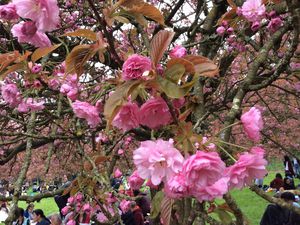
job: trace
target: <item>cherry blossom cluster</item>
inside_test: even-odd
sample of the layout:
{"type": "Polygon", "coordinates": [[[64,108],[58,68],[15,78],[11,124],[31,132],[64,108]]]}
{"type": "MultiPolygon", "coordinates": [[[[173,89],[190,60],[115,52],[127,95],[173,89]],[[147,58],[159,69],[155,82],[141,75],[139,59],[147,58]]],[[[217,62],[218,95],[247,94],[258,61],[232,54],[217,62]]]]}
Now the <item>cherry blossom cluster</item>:
{"type": "Polygon", "coordinates": [[[58,27],[60,19],[59,16],[59,8],[56,0],[41,0],[37,1],[25,0],[13,0],[12,2],[6,5],[0,6],[0,19],[10,20],[15,21],[20,18],[20,22],[16,24],[12,27],[11,31],[14,37],[18,38],[18,43],[29,43],[37,47],[44,47],[51,46],[51,41],[45,33],[46,32],[52,31],[58,27]]]}

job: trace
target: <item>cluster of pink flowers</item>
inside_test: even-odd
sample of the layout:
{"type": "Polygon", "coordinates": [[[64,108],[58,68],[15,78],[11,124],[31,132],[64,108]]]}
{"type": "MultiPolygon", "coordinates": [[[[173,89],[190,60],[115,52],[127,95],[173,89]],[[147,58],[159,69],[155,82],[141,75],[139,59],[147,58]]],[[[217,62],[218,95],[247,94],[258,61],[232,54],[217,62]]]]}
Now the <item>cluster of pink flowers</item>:
{"type": "Polygon", "coordinates": [[[79,90],[77,76],[78,75],[74,74],[72,75],[68,75],[62,83],[63,83],[60,88],[60,92],[68,97],[73,101],[75,101],[77,99],[79,90]]]}
{"type": "Polygon", "coordinates": [[[127,59],[123,65],[122,70],[122,78],[125,80],[129,80],[140,79],[146,71],[150,71],[151,69],[151,60],[147,57],[142,56],[137,54],[133,54],[135,55],[132,55],[127,59]]]}
{"type": "Polygon", "coordinates": [[[246,51],[246,47],[244,43],[235,36],[237,35],[231,34],[233,35],[229,35],[226,40],[229,46],[228,49],[229,52],[235,51],[234,50],[238,52],[242,52],[246,51]]]}
{"type": "Polygon", "coordinates": [[[226,34],[230,35],[231,34],[235,31],[234,30],[231,26],[230,28],[229,25],[227,21],[223,21],[221,26],[219,26],[216,30],[217,34],[221,36],[225,35],[226,34]]]}
{"type": "Polygon", "coordinates": [[[180,45],[176,45],[170,52],[169,54],[170,58],[179,58],[184,57],[187,53],[186,47],[185,49],[184,47],[180,45]]]}
{"type": "Polygon", "coordinates": [[[68,198],[67,206],[64,207],[61,211],[61,212],[67,219],[67,225],[75,225],[76,223],[76,219],[80,213],[85,213],[90,218],[91,213],[92,215],[93,210],[92,206],[88,203],[84,203],[84,197],[82,193],[79,192],[75,195],[68,198]]]}
{"type": "Polygon", "coordinates": [[[97,126],[101,121],[97,107],[94,106],[87,102],[84,102],[77,100],[76,101],[72,103],[72,108],[75,114],[78,118],[86,119],[88,123],[89,126],[93,128],[97,126]]]}
{"type": "Polygon", "coordinates": [[[269,19],[269,24],[268,22],[267,29],[272,33],[282,26],[282,20],[280,16],[276,16],[276,15],[275,11],[271,11],[270,13],[266,13],[266,8],[262,1],[260,0],[247,0],[242,6],[240,9],[238,6],[237,11],[238,15],[242,15],[244,17],[250,22],[252,23],[250,28],[254,31],[256,31],[260,28],[261,24],[261,20],[265,18],[269,19]]]}
{"type": "Polygon", "coordinates": [[[15,20],[21,17],[24,19],[31,19],[28,21],[23,21],[13,26],[11,31],[14,37],[17,37],[20,43],[29,43],[37,47],[44,47],[51,46],[51,42],[45,32],[54,30],[58,26],[59,22],[59,9],[57,4],[57,0],[13,0],[13,2],[6,5],[0,6],[0,19],[11,20],[15,20]]]}
{"type": "Polygon", "coordinates": [[[254,178],[263,178],[266,173],[265,167],[267,163],[263,158],[264,154],[264,150],[259,147],[252,148],[249,153],[241,154],[237,162],[233,165],[227,168],[224,163],[216,152],[212,152],[198,151],[194,154],[184,159],[180,152],[173,146],[173,141],[164,141],[160,139],[156,141],[146,141],[142,142],[139,148],[134,151],[133,155],[134,163],[137,169],[133,174],[131,179],[135,181],[131,185],[135,188],[139,188],[143,183],[143,179],[149,179],[155,186],[163,182],[166,195],[172,198],[180,198],[189,196],[194,197],[199,201],[209,201],[222,196],[231,188],[240,188],[251,184],[254,178]],[[140,182],[136,185],[138,178],[140,182]]]}
{"type": "Polygon", "coordinates": [[[282,25],[283,24],[282,20],[280,16],[277,16],[275,11],[271,11],[271,12],[267,14],[268,19],[269,17],[269,22],[267,26],[268,30],[273,33],[274,32],[278,30],[282,25]]]}
{"type": "Polygon", "coordinates": [[[249,138],[254,141],[259,141],[260,139],[260,132],[263,128],[263,122],[260,110],[254,107],[252,107],[248,112],[244,113],[241,117],[241,121],[244,129],[249,138]]]}
{"type": "Polygon", "coordinates": [[[38,111],[44,109],[44,100],[40,100],[34,99],[29,97],[29,98],[22,99],[22,97],[16,84],[12,83],[6,83],[1,86],[1,94],[3,99],[9,106],[13,108],[17,107],[17,110],[22,113],[26,113],[32,111],[38,111]]]}
{"type": "Polygon", "coordinates": [[[112,124],[116,127],[125,131],[138,127],[140,125],[144,125],[152,129],[155,129],[170,123],[172,119],[169,109],[165,101],[160,97],[152,98],[147,101],[139,108],[137,104],[129,102],[122,106],[118,113],[114,119],[112,124]]]}
{"type": "Polygon", "coordinates": [[[267,161],[263,158],[264,154],[264,149],[263,149],[259,147],[253,147],[250,151],[250,153],[245,153],[240,155],[238,161],[233,165],[227,168],[225,172],[230,178],[229,188],[237,188],[242,189],[245,185],[249,185],[253,182],[253,178],[263,178],[266,174],[265,166],[267,165],[267,161]]]}

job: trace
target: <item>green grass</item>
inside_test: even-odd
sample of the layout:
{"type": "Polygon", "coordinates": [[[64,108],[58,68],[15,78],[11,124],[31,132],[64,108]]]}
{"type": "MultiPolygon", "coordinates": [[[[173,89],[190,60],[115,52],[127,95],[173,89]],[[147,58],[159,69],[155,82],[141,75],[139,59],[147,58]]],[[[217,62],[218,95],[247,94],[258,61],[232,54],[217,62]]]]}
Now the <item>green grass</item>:
{"type": "MultiPolygon", "coordinates": [[[[39,202],[36,202],[34,203],[35,209],[41,209],[43,210],[45,215],[47,216],[54,213],[57,213],[59,210],[54,200],[54,198],[45,198],[47,199],[43,199],[39,202]]],[[[19,207],[26,209],[27,205],[27,203],[23,201],[18,203],[19,207]]]]}

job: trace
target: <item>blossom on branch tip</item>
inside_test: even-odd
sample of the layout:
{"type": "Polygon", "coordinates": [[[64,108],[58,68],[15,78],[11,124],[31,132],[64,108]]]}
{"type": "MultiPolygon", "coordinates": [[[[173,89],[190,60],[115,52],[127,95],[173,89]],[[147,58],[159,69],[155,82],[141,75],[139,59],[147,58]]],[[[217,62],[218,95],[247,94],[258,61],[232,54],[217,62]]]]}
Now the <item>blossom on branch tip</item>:
{"type": "Polygon", "coordinates": [[[151,69],[151,60],[147,57],[141,55],[135,54],[133,55],[131,55],[124,63],[122,69],[122,78],[125,80],[131,80],[138,79],[142,77],[144,72],[152,70],[151,69]]]}
{"type": "Polygon", "coordinates": [[[12,20],[20,18],[19,17],[16,12],[16,8],[14,4],[10,3],[9,4],[3,5],[0,6],[0,19],[8,20],[12,20]]]}
{"type": "Polygon", "coordinates": [[[6,103],[8,103],[10,107],[15,107],[19,104],[21,103],[22,99],[21,100],[21,95],[16,84],[5,84],[1,86],[1,93],[2,97],[6,103]]]}
{"type": "Polygon", "coordinates": [[[14,37],[18,38],[18,42],[21,43],[28,43],[33,45],[36,47],[47,47],[51,46],[51,43],[47,35],[46,34],[39,31],[37,29],[35,25],[32,21],[29,21],[25,22],[21,22],[17,24],[16,24],[12,27],[11,31],[14,37]]]}
{"type": "Polygon", "coordinates": [[[185,56],[187,52],[186,48],[184,48],[184,47],[180,45],[176,45],[170,52],[169,54],[170,58],[180,58],[185,56]]]}
{"type": "Polygon", "coordinates": [[[59,9],[57,4],[57,0],[12,0],[15,5],[17,13],[19,16],[27,19],[30,19],[36,23],[37,29],[41,32],[50,31],[54,30],[58,26],[60,18],[59,15],[59,9]]]}
{"type": "Polygon", "coordinates": [[[140,118],[139,120],[140,115],[140,111],[138,105],[134,103],[129,102],[124,105],[121,108],[115,117],[112,123],[113,125],[114,126],[118,128],[123,130],[124,132],[138,127],[140,123],[140,118]]]}
{"type": "Polygon", "coordinates": [[[263,128],[263,122],[260,110],[254,107],[252,107],[248,112],[244,113],[241,117],[241,121],[243,125],[244,130],[250,139],[254,141],[259,141],[260,139],[260,132],[263,128]]]}
{"type": "Polygon", "coordinates": [[[167,180],[177,173],[181,171],[184,159],[180,152],[174,147],[172,141],[166,141],[159,139],[155,141],[142,141],[140,147],[133,152],[133,156],[134,164],[136,165],[139,176],[144,179],[151,179],[151,182],[155,185],[160,184],[163,180],[167,180]]]}
{"type": "Polygon", "coordinates": [[[158,128],[163,125],[166,125],[170,123],[172,119],[168,106],[164,100],[160,97],[156,98],[154,98],[150,99],[144,103],[141,107],[140,112],[140,124],[144,125],[152,129],[154,129],[158,128]]]}
{"type": "Polygon", "coordinates": [[[97,126],[101,121],[99,115],[97,107],[96,107],[92,105],[87,102],[84,102],[76,100],[73,104],[72,102],[72,107],[75,114],[78,118],[86,119],[88,123],[89,126],[93,128],[97,126]]]}
{"type": "Polygon", "coordinates": [[[247,185],[251,185],[252,184],[254,179],[257,178],[259,179],[264,177],[267,172],[266,169],[267,161],[263,158],[264,156],[264,149],[259,147],[254,147],[250,150],[249,154],[248,152],[241,154],[237,162],[233,165],[227,168],[226,169],[225,174],[230,178],[229,185],[230,188],[238,188],[240,189],[247,185]]]}
{"type": "Polygon", "coordinates": [[[247,0],[242,6],[241,10],[241,14],[250,22],[254,22],[258,21],[258,22],[263,18],[264,18],[266,10],[265,6],[262,2],[261,0],[247,0]]]}
{"type": "Polygon", "coordinates": [[[44,100],[38,101],[36,99],[30,98],[26,98],[28,99],[22,100],[22,101],[18,106],[17,110],[20,112],[25,113],[29,112],[30,111],[36,111],[43,110],[45,108],[44,103],[45,103],[44,100]]]}

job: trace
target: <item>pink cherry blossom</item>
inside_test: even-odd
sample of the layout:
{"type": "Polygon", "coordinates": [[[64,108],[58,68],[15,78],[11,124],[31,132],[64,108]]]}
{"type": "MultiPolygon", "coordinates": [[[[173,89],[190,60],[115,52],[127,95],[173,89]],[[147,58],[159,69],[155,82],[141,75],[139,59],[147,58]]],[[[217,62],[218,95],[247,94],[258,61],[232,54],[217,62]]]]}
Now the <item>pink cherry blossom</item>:
{"type": "Polygon", "coordinates": [[[226,30],[225,27],[221,26],[217,28],[216,31],[218,35],[223,36],[224,35],[226,30]]]}
{"type": "Polygon", "coordinates": [[[108,136],[104,133],[102,132],[101,131],[95,139],[96,142],[100,142],[107,143],[109,140],[108,136]]]}
{"type": "Polygon", "coordinates": [[[118,152],[119,156],[120,155],[124,154],[124,150],[123,149],[119,149],[118,152]]]}
{"type": "Polygon", "coordinates": [[[139,107],[134,103],[129,102],[122,106],[122,107],[112,122],[113,126],[117,127],[125,132],[125,131],[130,130],[139,126],[139,107]]]}
{"type": "Polygon", "coordinates": [[[125,213],[130,209],[130,204],[131,202],[124,199],[120,202],[120,208],[124,214],[125,213]]]}
{"type": "Polygon", "coordinates": [[[180,45],[176,45],[170,52],[169,54],[170,58],[180,58],[185,56],[187,52],[186,48],[184,48],[184,47],[180,45]]]}
{"type": "Polygon", "coordinates": [[[260,110],[254,107],[252,107],[248,112],[244,113],[241,117],[241,119],[243,126],[244,129],[249,138],[254,141],[259,141],[260,139],[260,132],[263,128],[263,121],[262,119],[260,110]]]}
{"type": "Polygon", "coordinates": [[[83,211],[86,212],[90,212],[92,208],[90,204],[89,203],[85,203],[82,208],[83,211]]]}
{"type": "Polygon", "coordinates": [[[194,191],[190,191],[193,193],[194,197],[196,197],[199,202],[206,201],[211,201],[215,199],[216,198],[222,198],[223,195],[228,192],[228,184],[229,178],[225,177],[224,177],[222,178],[221,178],[211,185],[207,186],[203,186],[202,188],[198,188],[194,191]]]}
{"type": "Polygon", "coordinates": [[[48,86],[53,90],[58,90],[60,85],[60,81],[56,78],[53,78],[48,81],[48,86]]]}
{"type": "Polygon", "coordinates": [[[101,212],[100,212],[96,214],[96,219],[101,223],[103,223],[108,221],[107,217],[101,212]]]}
{"type": "Polygon", "coordinates": [[[35,99],[31,98],[26,98],[28,99],[22,100],[22,101],[18,106],[17,110],[20,112],[25,113],[29,112],[30,111],[36,111],[43,110],[45,108],[44,103],[45,103],[44,100],[41,100],[39,101],[35,99]]]}
{"type": "Polygon", "coordinates": [[[133,54],[135,55],[132,55],[127,59],[123,65],[122,70],[122,78],[125,80],[130,80],[137,79],[141,78],[144,72],[152,70],[151,69],[151,60],[147,57],[142,56],[137,54],[133,54]]]}
{"type": "Polygon", "coordinates": [[[118,169],[120,168],[117,168],[114,173],[114,177],[116,178],[120,178],[122,176],[122,172],[118,169]]]}
{"type": "Polygon", "coordinates": [[[183,197],[188,196],[188,187],[186,184],[186,179],[184,174],[182,173],[178,173],[173,176],[165,183],[164,190],[165,194],[169,197],[174,198],[179,198],[183,197]]]}
{"type": "Polygon", "coordinates": [[[76,225],[76,222],[72,219],[70,220],[65,224],[68,225],[76,225]]]}
{"type": "Polygon", "coordinates": [[[57,0],[13,0],[14,5],[15,4],[17,12],[18,15],[24,18],[30,19],[35,22],[37,27],[39,31],[43,32],[47,31],[51,31],[57,28],[60,19],[59,14],[59,9],[57,4],[57,0]]]}
{"type": "Polygon", "coordinates": [[[162,98],[158,97],[159,98],[154,98],[150,99],[143,104],[140,111],[140,123],[143,125],[147,126],[152,129],[158,128],[163,125],[166,125],[170,123],[172,118],[168,107],[166,103],[162,98]]]}
{"type": "Polygon", "coordinates": [[[186,185],[192,188],[196,191],[201,188],[213,185],[217,181],[222,178],[225,167],[224,163],[216,152],[211,152],[197,151],[195,154],[186,159],[183,165],[183,173],[186,179],[186,185]]]}
{"type": "Polygon", "coordinates": [[[75,114],[78,118],[86,119],[88,123],[89,126],[93,128],[95,127],[101,122],[97,108],[94,106],[93,106],[87,102],[84,102],[77,100],[73,103],[72,102],[72,107],[75,114]]]}
{"type": "Polygon", "coordinates": [[[253,22],[251,26],[251,30],[255,32],[255,31],[259,30],[260,26],[260,22],[256,21],[254,22],[253,22]]]}
{"type": "Polygon", "coordinates": [[[66,95],[73,101],[75,101],[77,99],[79,90],[77,76],[76,74],[72,74],[72,75],[67,76],[62,85],[60,89],[60,92],[65,95],[66,95]]]}
{"type": "Polygon", "coordinates": [[[265,15],[266,8],[265,7],[261,0],[248,0],[242,5],[241,12],[242,14],[248,21],[253,22],[260,21],[265,15]]]}
{"type": "Polygon", "coordinates": [[[21,43],[28,43],[33,45],[36,47],[47,47],[51,46],[51,43],[49,39],[46,34],[38,31],[37,30],[34,23],[30,21],[26,21],[28,22],[21,22],[17,24],[14,25],[11,30],[13,36],[18,38],[18,42],[21,43]]]}
{"type": "Polygon", "coordinates": [[[9,104],[10,107],[16,107],[21,101],[21,95],[16,84],[4,84],[1,88],[1,94],[5,102],[9,104]]]}
{"type": "Polygon", "coordinates": [[[77,203],[81,203],[82,202],[84,197],[82,193],[78,192],[75,197],[75,199],[77,203]]]}
{"type": "Polygon", "coordinates": [[[0,19],[8,20],[12,20],[20,18],[19,17],[16,12],[16,8],[14,4],[10,3],[9,4],[3,5],[0,6],[0,19]]]}
{"type": "Polygon", "coordinates": [[[73,204],[75,202],[75,198],[72,196],[68,198],[68,202],[69,204],[73,204]]]}
{"type": "Polygon", "coordinates": [[[67,215],[71,208],[70,206],[64,206],[66,207],[62,208],[61,212],[63,215],[67,215]]]}
{"type": "Polygon", "coordinates": [[[272,18],[268,24],[268,26],[267,27],[270,32],[274,32],[278,30],[282,25],[283,24],[281,18],[279,17],[274,17],[276,18],[272,18]]]}
{"type": "Polygon", "coordinates": [[[111,193],[108,193],[106,199],[107,203],[109,203],[109,204],[117,202],[117,198],[111,193]]]}
{"type": "Polygon", "coordinates": [[[174,107],[178,109],[182,108],[183,107],[185,102],[185,98],[183,97],[179,99],[174,99],[172,102],[174,107]]]}
{"type": "Polygon", "coordinates": [[[259,147],[255,147],[250,150],[250,153],[245,153],[241,154],[237,162],[233,165],[227,168],[226,167],[225,175],[229,177],[230,179],[229,187],[232,188],[237,188],[241,189],[242,188],[246,185],[250,185],[252,184],[254,179],[257,178],[259,179],[264,177],[267,172],[266,169],[267,161],[263,158],[264,156],[264,149],[263,149],[259,147]]]}
{"type": "Polygon", "coordinates": [[[180,152],[173,146],[173,141],[170,139],[169,141],[165,141],[161,139],[154,141],[143,141],[138,149],[136,149],[133,153],[134,164],[136,165],[138,173],[140,177],[145,179],[149,178],[154,185],[160,184],[162,180],[167,180],[177,173],[181,170],[184,159],[180,152]]]}
{"type": "Polygon", "coordinates": [[[128,182],[131,188],[135,190],[141,189],[140,188],[143,184],[144,183],[144,179],[142,179],[139,175],[137,171],[134,171],[130,177],[128,178],[128,182]]]}
{"type": "Polygon", "coordinates": [[[42,69],[42,66],[40,64],[36,64],[31,68],[31,72],[35,74],[39,73],[42,69]]]}

